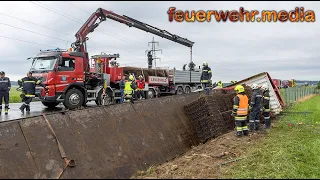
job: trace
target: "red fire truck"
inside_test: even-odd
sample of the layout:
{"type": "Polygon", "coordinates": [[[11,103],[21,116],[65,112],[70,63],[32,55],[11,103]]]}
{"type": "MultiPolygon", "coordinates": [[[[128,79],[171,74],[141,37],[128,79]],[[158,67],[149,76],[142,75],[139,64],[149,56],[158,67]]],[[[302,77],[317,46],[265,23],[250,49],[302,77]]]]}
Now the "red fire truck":
{"type": "MultiPolygon", "coordinates": [[[[114,88],[110,86],[111,82],[119,77],[112,75],[112,69],[117,72],[117,68],[110,68],[103,72],[90,72],[89,56],[86,47],[87,35],[95,30],[101,22],[105,21],[107,18],[124,24],[130,27],[134,27],[180,44],[189,47],[192,55],[192,47],[194,42],[163,30],[157,28],[124,15],[122,16],[107,10],[99,8],[94,12],[75,35],[77,39],[72,45],[73,50],[63,50],[59,49],[42,51],[33,58],[32,66],[30,70],[36,78],[37,77],[42,78],[42,82],[48,87],[48,91],[41,88],[37,90],[36,94],[44,105],[48,107],[56,107],[61,101],[67,109],[73,109],[81,106],[85,106],[87,102],[94,101],[99,105],[112,103],[115,96],[114,88]]],[[[116,58],[116,56],[112,56],[110,57],[103,57],[109,60],[116,58]]]]}

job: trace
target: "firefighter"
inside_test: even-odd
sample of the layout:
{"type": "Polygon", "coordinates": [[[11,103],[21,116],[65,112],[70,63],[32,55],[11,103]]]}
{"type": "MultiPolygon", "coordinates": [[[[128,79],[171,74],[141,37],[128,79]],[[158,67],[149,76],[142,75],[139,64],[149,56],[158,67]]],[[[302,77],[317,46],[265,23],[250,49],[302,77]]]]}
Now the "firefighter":
{"type": "Polygon", "coordinates": [[[201,77],[200,81],[201,81],[203,88],[204,89],[206,90],[206,94],[209,95],[209,83],[212,77],[212,72],[210,67],[208,67],[208,63],[207,62],[203,62],[203,65],[201,77]]]}
{"type": "Polygon", "coordinates": [[[246,136],[249,134],[247,123],[248,108],[249,106],[248,101],[249,103],[247,95],[245,94],[245,90],[243,86],[239,85],[237,85],[234,90],[235,90],[237,94],[234,99],[234,102],[232,116],[234,116],[235,120],[236,130],[236,136],[242,136],[242,134],[246,136]]]}
{"type": "Polygon", "coordinates": [[[137,78],[139,78],[137,81],[137,86],[138,92],[137,90],[138,98],[139,99],[145,99],[144,93],[145,83],[145,82],[142,75],[141,75],[137,78]]]}
{"type": "Polygon", "coordinates": [[[35,97],[36,85],[39,85],[47,89],[47,87],[41,83],[41,80],[39,80],[32,76],[32,72],[28,72],[27,75],[28,76],[23,78],[19,80],[18,79],[19,88],[23,87],[22,88],[22,96],[21,94],[22,101],[23,103],[19,109],[21,110],[22,114],[24,114],[24,109],[26,109],[27,114],[30,114],[30,104],[33,98],[35,97]]]}
{"type": "Polygon", "coordinates": [[[120,103],[123,103],[124,99],[123,96],[124,98],[124,94],[125,82],[125,78],[127,77],[123,76],[121,80],[119,82],[120,94],[121,96],[120,103]]]}
{"type": "Polygon", "coordinates": [[[260,93],[259,86],[256,84],[252,84],[251,87],[253,91],[250,103],[250,108],[249,106],[250,112],[249,123],[249,127],[250,131],[256,130],[257,132],[260,128],[260,124],[261,108],[261,104],[262,96],[260,93]]]}
{"type": "Polygon", "coordinates": [[[6,116],[8,114],[9,106],[9,92],[11,88],[11,83],[9,78],[7,77],[5,77],[5,72],[1,71],[0,74],[0,116],[2,112],[2,99],[4,99],[5,105],[5,112],[6,116]]]}
{"type": "Polygon", "coordinates": [[[270,98],[268,86],[266,84],[261,87],[263,92],[263,114],[265,122],[265,128],[268,129],[269,129],[271,125],[270,114],[270,98]]]}
{"type": "Polygon", "coordinates": [[[126,102],[130,102],[131,100],[131,103],[134,103],[133,99],[134,93],[134,92],[137,88],[136,89],[136,85],[134,81],[134,77],[131,75],[130,74],[129,79],[125,84],[124,93],[124,98],[126,102]]]}
{"type": "Polygon", "coordinates": [[[223,83],[220,81],[218,81],[218,86],[219,88],[223,88],[223,83]]]}

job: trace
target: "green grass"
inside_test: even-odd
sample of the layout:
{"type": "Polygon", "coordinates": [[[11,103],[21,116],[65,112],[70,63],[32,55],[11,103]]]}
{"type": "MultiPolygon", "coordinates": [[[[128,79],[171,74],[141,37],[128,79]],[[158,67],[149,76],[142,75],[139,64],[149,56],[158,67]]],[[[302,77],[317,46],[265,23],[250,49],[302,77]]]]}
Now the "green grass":
{"type": "Polygon", "coordinates": [[[15,89],[19,86],[12,86],[12,87],[9,94],[10,95],[10,99],[9,102],[12,103],[18,103],[22,102],[21,98],[20,97],[21,92],[20,92],[15,89]]]}
{"type": "Polygon", "coordinates": [[[310,111],[313,113],[306,116],[303,114],[289,114],[280,118],[267,136],[258,143],[249,148],[246,153],[247,158],[241,161],[229,170],[225,172],[224,176],[227,178],[294,178],[320,178],[320,117],[320,96],[316,96],[306,101],[296,104],[285,111],[310,111]],[[297,124],[302,121],[302,126],[297,124]],[[288,126],[291,122],[294,126],[288,126]]]}

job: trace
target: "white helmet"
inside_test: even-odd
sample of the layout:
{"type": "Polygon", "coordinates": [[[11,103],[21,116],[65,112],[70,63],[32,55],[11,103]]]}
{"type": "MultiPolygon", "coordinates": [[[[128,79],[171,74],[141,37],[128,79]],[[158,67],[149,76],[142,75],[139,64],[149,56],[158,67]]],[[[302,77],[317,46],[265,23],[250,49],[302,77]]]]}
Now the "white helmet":
{"type": "Polygon", "coordinates": [[[252,84],[251,87],[253,90],[258,89],[259,88],[257,84],[252,84]]]}
{"type": "Polygon", "coordinates": [[[207,66],[208,64],[205,60],[203,63],[203,66],[207,66]]]}
{"type": "Polygon", "coordinates": [[[265,91],[269,89],[268,86],[269,85],[264,84],[264,86],[263,84],[261,88],[265,91]]]}

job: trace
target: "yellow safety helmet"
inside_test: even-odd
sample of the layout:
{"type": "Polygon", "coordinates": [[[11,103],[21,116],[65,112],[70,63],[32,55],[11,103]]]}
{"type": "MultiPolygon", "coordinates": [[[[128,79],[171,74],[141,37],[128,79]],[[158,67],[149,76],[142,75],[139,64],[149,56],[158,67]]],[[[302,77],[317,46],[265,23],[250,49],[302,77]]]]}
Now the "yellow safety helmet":
{"type": "Polygon", "coordinates": [[[244,87],[242,85],[238,85],[233,89],[238,93],[240,93],[245,91],[244,87]]]}
{"type": "Polygon", "coordinates": [[[130,79],[131,81],[135,79],[134,78],[133,75],[130,75],[129,77],[129,81],[130,79]]]}

